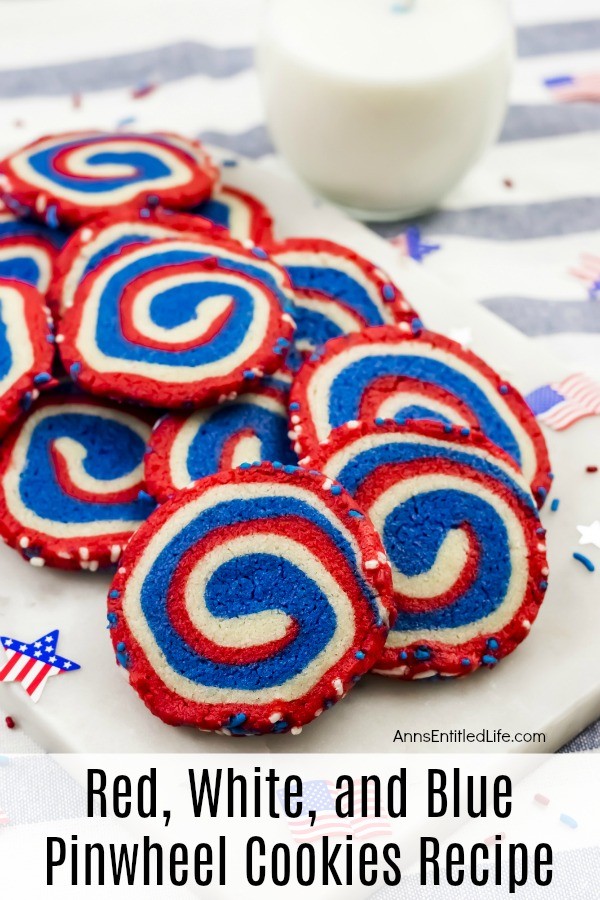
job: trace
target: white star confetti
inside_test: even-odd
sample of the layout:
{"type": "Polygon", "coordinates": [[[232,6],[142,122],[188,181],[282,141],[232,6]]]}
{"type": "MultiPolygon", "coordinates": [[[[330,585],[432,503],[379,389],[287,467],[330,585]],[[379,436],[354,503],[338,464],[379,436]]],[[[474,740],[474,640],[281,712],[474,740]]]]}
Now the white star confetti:
{"type": "Polygon", "coordinates": [[[456,327],[458,328],[451,329],[448,336],[453,340],[460,344],[462,347],[467,348],[471,346],[473,339],[472,329],[468,327],[456,327]]]}
{"type": "Polygon", "coordinates": [[[580,534],[579,545],[592,545],[600,549],[600,521],[596,520],[588,526],[578,525],[577,529],[580,534]]]}

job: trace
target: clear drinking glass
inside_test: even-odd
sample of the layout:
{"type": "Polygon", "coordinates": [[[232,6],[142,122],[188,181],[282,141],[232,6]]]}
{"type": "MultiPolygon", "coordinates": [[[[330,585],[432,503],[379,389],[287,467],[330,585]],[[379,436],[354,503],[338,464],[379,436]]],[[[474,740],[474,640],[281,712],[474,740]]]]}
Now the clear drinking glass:
{"type": "Polygon", "coordinates": [[[514,34],[506,1],[500,0],[271,0],[267,3],[256,55],[269,128],[277,149],[308,187],[362,219],[402,219],[432,208],[461,178],[498,135],[504,117],[514,54],[514,34]]]}

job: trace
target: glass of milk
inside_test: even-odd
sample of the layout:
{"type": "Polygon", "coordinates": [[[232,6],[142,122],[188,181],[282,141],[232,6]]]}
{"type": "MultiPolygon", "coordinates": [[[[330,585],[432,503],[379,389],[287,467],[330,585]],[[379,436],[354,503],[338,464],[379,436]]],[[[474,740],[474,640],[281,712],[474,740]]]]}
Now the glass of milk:
{"type": "Polygon", "coordinates": [[[270,132],[278,150],[309,187],[360,218],[385,220],[406,217],[433,208],[460,179],[498,135],[504,117],[514,53],[513,31],[506,0],[269,0],[256,54],[270,132]]]}

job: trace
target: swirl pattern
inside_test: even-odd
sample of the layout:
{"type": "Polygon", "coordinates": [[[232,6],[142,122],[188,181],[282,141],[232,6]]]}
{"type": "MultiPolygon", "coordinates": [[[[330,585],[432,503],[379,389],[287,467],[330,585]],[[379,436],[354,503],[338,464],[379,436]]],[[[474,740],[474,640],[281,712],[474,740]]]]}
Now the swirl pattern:
{"type": "Polygon", "coordinates": [[[298,369],[301,362],[331,338],[362,331],[365,327],[396,323],[401,323],[408,331],[420,325],[417,315],[400,291],[380,269],[348,248],[330,241],[310,238],[292,238],[271,247],[272,258],[288,272],[294,292],[294,303],[297,328],[293,349],[287,363],[298,369]]]}
{"type": "Polygon", "coordinates": [[[196,216],[163,210],[142,210],[114,212],[98,218],[74,232],[66,243],[56,261],[54,276],[48,299],[49,304],[58,318],[73,305],[77,288],[85,276],[97,270],[102,263],[117,256],[126,248],[147,243],[153,240],[178,237],[183,231],[189,234],[211,234],[212,224],[196,216]]]}
{"type": "Polygon", "coordinates": [[[180,209],[194,206],[208,196],[216,178],[216,171],[199,143],[171,134],[139,134],[92,132],[80,132],[42,138],[7,157],[0,166],[4,194],[10,202],[20,204],[53,225],[60,223],[75,225],[117,206],[141,207],[152,203],[180,209]]]}
{"type": "Polygon", "coordinates": [[[282,732],[301,727],[344,696],[380,654],[388,629],[390,580],[381,543],[370,523],[353,508],[350,498],[339,491],[332,494],[321,474],[266,463],[206,478],[159,508],[131,541],[109,593],[109,623],[118,660],[128,669],[130,682],[152,711],[166,721],[236,734],[282,732]],[[366,564],[374,557],[376,569],[366,564]]]}
{"type": "Polygon", "coordinates": [[[52,279],[54,262],[61,246],[64,242],[65,236],[62,232],[50,229],[36,222],[20,220],[13,213],[0,209],[0,278],[15,279],[34,286],[43,296],[47,292],[52,279]]]}
{"type": "Polygon", "coordinates": [[[492,666],[526,637],[545,594],[548,573],[543,535],[533,497],[513,463],[480,435],[469,437],[453,426],[433,423],[402,425],[389,421],[378,426],[361,423],[357,428],[343,426],[331,436],[322,470],[346,488],[379,531],[389,560],[398,616],[375,670],[385,675],[408,679],[438,674],[449,676],[466,675],[483,665],[492,666]]]}
{"type": "Polygon", "coordinates": [[[289,291],[284,273],[269,261],[263,251],[245,249],[234,241],[184,236],[171,240],[151,240],[143,246],[130,247],[102,264],[79,285],[74,306],[65,313],[61,326],[63,360],[82,386],[91,392],[165,407],[195,406],[225,399],[232,393],[250,389],[255,378],[272,373],[281,367],[295,327],[289,308],[289,291]]]}
{"type": "Polygon", "coordinates": [[[422,419],[479,428],[485,436],[514,460],[531,486],[539,506],[543,503],[551,483],[550,465],[543,435],[525,401],[515,388],[503,380],[477,356],[441,335],[425,331],[417,335],[406,335],[394,327],[368,328],[363,334],[332,340],[319,359],[306,364],[295,381],[291,393],[291,409],[297,423],[297,451],[316,462],[319,454],[318,445],[328,439],[331,430],[347,422],[392,417],[400,421],[422,419]]]}
{"type": "Polygon", "coordinates": [[[51,322],[41,295],[34,287],[14,279],[0,279],[0,436],[4,435],[10,425],[28,409],[40,389],[54,385],[51,373],[54,350],[51,322]]]}
{"type": "Polygon", "coordinates": [[[226,228],[234,239],[244,242],[248,241],[266,247],[273,241],[273,224],[271,214],[265,205],[251,194],[229,185],[221,184],[209,198],[191,211],[207,220],[214,225],[226,228]]]}
{"type": "Polygon", "coordinates": [[[297,458],[290,446],[287,421],[287,400],[289,384],[278,378],[265,379],[253,390],[221,405],[197,411],[188,416],[168,415],[159,420],[154,428],[145,459],[145,478],[148,492],[160,502],[192,482],[220,471],[236,468],[244,463],[275,461],[288,465],[297,463],[297,458]]]}
{"type": "Polygon", "coordinates": [[[64,394],[45,398],[36,405],[27,419],[12,431],[0,449],[0,526],[4,538],[35,566],[47,564],[65,568],[84,568],[93,570],[116,562],[129,537],[152,510],[154,503],[143,492],[143,455],[151,427],[141,415],[75,395],[64,394]]]}

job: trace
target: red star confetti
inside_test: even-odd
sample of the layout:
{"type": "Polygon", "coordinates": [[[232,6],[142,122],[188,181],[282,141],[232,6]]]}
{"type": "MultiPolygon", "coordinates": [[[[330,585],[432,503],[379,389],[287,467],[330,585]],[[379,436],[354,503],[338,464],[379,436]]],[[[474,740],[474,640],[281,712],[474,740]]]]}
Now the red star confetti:
{"type": "Polygon", "coordinates": [[[55,630],[29,644],[6,636],[0,636],[0,645],[4,652],[4,661],[0,656],[0,682],[20,682],[33,702],[38,702],[45,685],[50,677],[79,669],[80,665],[55,653],[60,631],[55,630]]]}

